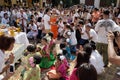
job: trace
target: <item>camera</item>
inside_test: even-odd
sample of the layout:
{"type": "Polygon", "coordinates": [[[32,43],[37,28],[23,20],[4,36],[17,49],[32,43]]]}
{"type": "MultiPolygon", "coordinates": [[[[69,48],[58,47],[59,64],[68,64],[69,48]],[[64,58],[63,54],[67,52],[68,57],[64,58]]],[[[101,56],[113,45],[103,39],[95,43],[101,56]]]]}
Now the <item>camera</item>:
{"type": "Polygon", "coordinates": [[[118,35],[118,31],[116,31],[114,32],[113,33],[116,38],[118,35]]]}
{"type": "Polygon", "coordinates": [[[14,66],[14,64],[10,64],[10,73],[13,73],[15,69],[14,66]]]}

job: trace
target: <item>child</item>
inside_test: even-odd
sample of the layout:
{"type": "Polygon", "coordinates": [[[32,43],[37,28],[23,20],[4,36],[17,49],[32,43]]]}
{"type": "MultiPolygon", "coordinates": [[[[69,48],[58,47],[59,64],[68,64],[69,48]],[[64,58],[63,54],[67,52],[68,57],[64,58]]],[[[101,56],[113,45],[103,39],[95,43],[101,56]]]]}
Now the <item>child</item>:
{"type": "Polygon", "coordinates": [[[60,50],[61,48],[63,52],[63,56],[64,54],[66,58],[70,60],[74,60],[75,58],[76,57],[72,55],[71,52],[70,48],[67,42],[66,41],[66,45],[65,43],[61,43],[60,46],[60,50]]]}
{"type": "Polygon", "coordinates": [[[21,71],[21,76],[24,77],[24,75],[25,71],[29,70],[30,66],[28,62],[28,59],[33,56],[36,52],[35,53],[36,49],[36,46],[34,45],[30,45],[27,47],[27,51],[28,51],[26,55],[28,55],[22,59],[24,61],[22,61],[24,68],[22,72],[21,71]]]}
{"type": "Polygon", "coordinates": [[[41,80],[40,77],[40,69],[38,65],[36,64],[39,64],[41,61],[41,57],[36,55],[34,55],[34,56],[29,58],[28,60],[31,68],[27,71],[25,73],[23,80],[41,80]]]}

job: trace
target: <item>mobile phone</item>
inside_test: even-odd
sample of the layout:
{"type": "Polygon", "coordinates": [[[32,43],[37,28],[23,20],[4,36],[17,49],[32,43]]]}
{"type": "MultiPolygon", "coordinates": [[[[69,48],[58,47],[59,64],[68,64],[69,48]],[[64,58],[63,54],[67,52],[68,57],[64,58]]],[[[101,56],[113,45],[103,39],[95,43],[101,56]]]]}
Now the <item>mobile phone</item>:
{"type": "Polygon", "coordinates": [[[14,68],[14,64],[10,64],[10,72],[13,73],[15,69],[14,68]]]}

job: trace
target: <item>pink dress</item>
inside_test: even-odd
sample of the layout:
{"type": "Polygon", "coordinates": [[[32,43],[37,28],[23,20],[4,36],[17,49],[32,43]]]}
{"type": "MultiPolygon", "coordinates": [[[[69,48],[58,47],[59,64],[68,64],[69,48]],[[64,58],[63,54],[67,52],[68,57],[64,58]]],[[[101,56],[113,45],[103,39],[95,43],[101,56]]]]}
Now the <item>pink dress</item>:
{"type": "Polygon", "coordinates": [[[68,80],[67,73],[67,71],[69,67],[68,68],[68,63],[66,59],[64,59],[62,64],[58,67],[57,71],[59,71],[61,73],[62,77],[66,79],[67,80],[68,80]]]}
{"type": "Polygon", "coordinates": [[[76,75],[77,68],[75,68],[69,78],[69,80],[79,80],[76,75]]]}
{"type": "Polygon", "coordinates": [[[50,77],[50,78],[54,79],[58,79],[60,77],[58,73],[57,74],[57,70],[61,75],[62,78],[66,78],[64,79],[66,80],[70,79],[67,77],[68,63],[65,58],[62,63],[63,64],[59,64],[61,65],[56,69],[52,69],[52,70],[48,72],[48,74],[50,77]]]}

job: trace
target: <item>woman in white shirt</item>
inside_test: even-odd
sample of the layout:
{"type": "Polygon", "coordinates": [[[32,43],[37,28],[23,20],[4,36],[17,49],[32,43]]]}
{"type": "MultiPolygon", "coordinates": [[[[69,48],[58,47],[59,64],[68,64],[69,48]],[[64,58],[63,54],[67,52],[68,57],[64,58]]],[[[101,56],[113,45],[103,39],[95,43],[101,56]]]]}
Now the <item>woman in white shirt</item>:
{"type": "Polygon", "coordinates": [[[97,72],[97,74],[101,74],[104,70],[104,65],[103,58],[96,49],[96,46],[94,42],[91,42],[90,44],[93,50],[92,51],[90,58],[90,62],[93,66],[94,65],[95,68],[97,72]]]}

